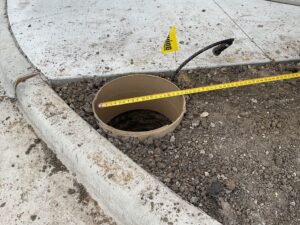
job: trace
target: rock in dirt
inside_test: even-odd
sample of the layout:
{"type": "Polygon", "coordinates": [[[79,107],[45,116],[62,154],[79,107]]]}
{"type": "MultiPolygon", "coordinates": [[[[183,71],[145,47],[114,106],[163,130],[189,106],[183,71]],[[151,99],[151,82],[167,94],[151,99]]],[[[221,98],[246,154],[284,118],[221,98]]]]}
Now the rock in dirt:
{"type": "Polygon", "coordinates": [[[192,198],[191,196],[190,202],[194,204],[196,204],[199,200],[199,198],[194,196],[192,198]]]}
{"type": "Polygon", "coordinates": [[[226,180],[225,183],[226,189],[230,190],[228,191],[233,191],[236,187],[236,185],[234,181],[230,179],[226,180]]]}
{"type": "Polygon", "coordinates": [[[195,118],[192,122],[191,126],[194,128],[198,127],[200,123],[200,120],[196,119],[195,118]]]}
{"type": "Polygon", "coordinates": [[[171,144],[172,143],[175,142],[176,139],[174,135],[172,135],[170,139],[171,144]]]}
{"type": "Polygon", "coordinates": [[[187,72],[185,71],[181,71],[179,74],[177,79],[180,84],[185,87],[191,87],[192,85],[192,81],[187,72]]]}
{"type": "Polygon", "coordinates": [[[201,113],[200,116],[201,118],[205,118],[209,116],[209,113],[205,111],[201,113]]]}
{"type": "Polygon", "coordinates": [[[85,104],[84,108],[83,108],[85,112],[90,113],[92,113],[93,112],[92,107],[91,105],[87,103],[88,104],[85,104]]]}

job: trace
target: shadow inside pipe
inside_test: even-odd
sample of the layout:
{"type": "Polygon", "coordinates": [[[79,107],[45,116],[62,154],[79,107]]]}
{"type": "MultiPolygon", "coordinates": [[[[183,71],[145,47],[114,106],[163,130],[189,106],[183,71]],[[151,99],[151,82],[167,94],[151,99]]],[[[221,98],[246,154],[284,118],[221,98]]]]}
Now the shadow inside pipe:
{"type": "Polygon", "coordinates": [[[172,123],[167,117],[162,114],[161,113],[150,110],[136,109],[138,110],[133,110],[122,113],[113,118],[108,124],[109,125],[117,129],[127,131],[133,131],[137,132],[142,131],[148,131],[153,130],[172,123]]]}

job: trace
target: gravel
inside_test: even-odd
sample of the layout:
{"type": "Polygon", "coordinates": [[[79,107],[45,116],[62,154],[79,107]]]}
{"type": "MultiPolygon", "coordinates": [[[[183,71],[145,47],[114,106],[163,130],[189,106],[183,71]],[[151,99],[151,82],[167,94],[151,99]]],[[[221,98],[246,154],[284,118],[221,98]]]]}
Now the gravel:
{"type": "MultiPolygon", "coordinates": [[[[300,85],[300,80],[298,79],[198,94],[187,96],[187,112],[178,128],[172,133],[160,139],[149,139],[142,141],[133,138],[125,139],[112,137],[99,128],[91,110],[91,102],[96,92],[105,81],[95,79],[66,84],[55,88],[58,94],[82,117],[101,134],[146,170],[154,175],[180,196],[201,209],[224,224],[269,224],[292,225],[300,224],[300,85]]],[[[227,82],[245,79],[300,71],[300,62],[296,63],[272,64],[256,66],[242,66],[188,71],[177,80],[181,88],[227,82]]]]}

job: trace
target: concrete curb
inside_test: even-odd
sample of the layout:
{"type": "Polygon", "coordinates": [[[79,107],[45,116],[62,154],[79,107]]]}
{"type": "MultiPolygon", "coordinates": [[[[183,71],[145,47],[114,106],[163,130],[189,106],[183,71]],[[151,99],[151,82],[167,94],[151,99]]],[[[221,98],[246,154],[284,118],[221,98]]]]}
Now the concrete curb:
{"type": "Polygon", "coordinates": [[[0,53],[1,51],[0,58],[0,79],[3,84],[5,91],[7,96],[11,97],[15,97],[15,88],[19,80],[25,77],[32,76],[35,70],[29,62],[25,58],[21,53],[17,47],[13,37],[10,32],[9,26],[9,22],[6,13],[6,3],[4,0],[0,0],[0,53]]]}
{"type": "Polygon", "coordinates": [[[193,224],[214,225],[219,223],[197,208],[183,200],[164,185],[141,168],[98,133],[73,111],[66,104],[39,76],[28,79],[24,82],[19,84],[16,91],[21,110],[31,123],[39,135],[55,152],[60,160],[72,171],[77,173],[78,178],[85,186],[94,199],[106,208],[120,224],[129,225],[156,225],[160,224],[173,225],[193,224]]]}

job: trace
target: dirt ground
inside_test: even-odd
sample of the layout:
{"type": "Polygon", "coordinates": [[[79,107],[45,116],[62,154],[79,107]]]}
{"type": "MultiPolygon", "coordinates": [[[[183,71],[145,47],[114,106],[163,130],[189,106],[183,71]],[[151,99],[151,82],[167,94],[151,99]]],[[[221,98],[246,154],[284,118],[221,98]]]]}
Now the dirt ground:
{"type": "MultiPolygon", "coordinates": [[[[187,96],[187,112],[180,126],[172,133],[161,139],[148,139],[142,142],[135,139],[124,140],[112,137],[100,130],[92,114],[91,103],[95,94],[104,81],[94,80],[72,83],[54,88],[57,92],[74,110],[103,135],[146,170],[154,175],[180,196],[201,209],[214,218],[226,225],[233,224],[239,225],[260,224],[300,225],[300,79],[291,80],[211,92],[187,96]]],[[[188,71],[181,74],[178,84],[181,88],[192,87],[285,73],[296,72],[300,70],[300,62],[296,63],[274,64],[255,66],[244,66],[188,71]]]]}

